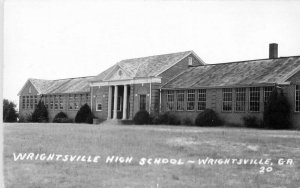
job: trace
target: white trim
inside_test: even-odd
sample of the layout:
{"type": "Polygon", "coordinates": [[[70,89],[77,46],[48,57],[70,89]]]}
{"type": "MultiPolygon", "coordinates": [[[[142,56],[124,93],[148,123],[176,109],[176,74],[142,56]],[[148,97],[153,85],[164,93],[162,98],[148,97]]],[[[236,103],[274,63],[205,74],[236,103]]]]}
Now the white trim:
{"type": "Polygon", "coordinates": [[[204,65],[206,65],[206,64],[196,53],[192,50],[191,49],[192,54],[198,59],[198,61],[204,65]]]}
{"type": "Polygon", "coordinates": [[[161,83],[161,78],[156,77],[154,78],[151,77],[147,78],[140,78],[136,79],[120,80],[111,80],[98,82],[90,83],[90,85],[91,87],[96,86],[106,86],[123,85],[139,84],[152,83],[161,83]]]}
{"type": "Polygon", "coordinates": [[[102,111],[103,109],[102,103],[101,102],[97,102],[96,100],[96,111],[102,111]],[[98,110],[98,104],[101,104],[101,110],[98,110]]]}
{"type": "Polygon", "coordinates": [[[129,72],[128,72],[123,68],[120,66],[120,62],[117,63],[117,64],[113,66],[112,70],[107,74],[105,76],[102,80],[106,80],[108,76],[109,78],[113,73],[114,72],[116,71],[116,67],[118,69],[122,69],[120,70],[125,71],[123,72],[129,76],[129,77],[133,77],[131,76],[130,76],[129,72]]]}
{"type": "Polygon", "coordinates": [[[300,72],[300,66],[297,67],[288,74],[282,78],[283,83],[286,82],[286,81],[297,73],[298,73],[299,70],[300,72]]]}

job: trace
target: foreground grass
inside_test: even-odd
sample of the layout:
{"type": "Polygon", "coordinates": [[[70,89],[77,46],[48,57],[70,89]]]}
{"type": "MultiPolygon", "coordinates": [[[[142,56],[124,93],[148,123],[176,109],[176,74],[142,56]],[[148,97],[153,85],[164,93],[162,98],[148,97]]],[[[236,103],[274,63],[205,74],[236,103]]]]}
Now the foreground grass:
{"type": "Polygon", "coordinates": [[[50,124],[6,124],[4,128],[4,170],[6,187],[138,187],[168,187],[172,188],[179,187],[300,187],[300,131],[278,131],[231,128],[206,128],[159,126],[130,126],[70,124],[50,124]],[[141,157],[162,157],[180,159],[185,161],[208,157],[215,158],[243,158],[262,159],[271,158],[274,163],[271,172],[260,174],[260,165],[199,165],[195,164],[173,165],[169,164],[159,165],[149,165],[141,166],[138,162],[141,157]],[[51,161],[28,160],[13,161],[13,153],[51,153],[75,155],[100,155],[103,160],[98,163],[51,161]],[[105,163],[105,158],[112,155],[125,157],[132,156],[134,161],[129,164],[114,163],[110,164],[105,163]],[[275,162],[280,158],[286,159],[293,158],[293,165],[279,165],[275,162]]]}

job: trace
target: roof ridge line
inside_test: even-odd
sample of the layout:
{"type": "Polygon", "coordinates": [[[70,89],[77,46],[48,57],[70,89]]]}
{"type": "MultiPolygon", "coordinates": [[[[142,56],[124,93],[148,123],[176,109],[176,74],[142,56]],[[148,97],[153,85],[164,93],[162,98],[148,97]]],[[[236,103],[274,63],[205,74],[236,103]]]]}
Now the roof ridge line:
{"type": "Polygon", "coordinates": [[[147,58],[157,56],[169,55],[174,54],[181,53],[192,52],[192,50],[187,50],[189,51],[185,51],[170,53],[169,53],[154,55],[146,56],[134,58],[130,58],[121,60],[120,62],[130,60],[143,58],[147,58]]]}
{"type": "Polygon", "coordinates": [[[284,58],[299,57],[300,57],[300,55],[298,56],[289,56],[283,57],[273,58],[269,59],[271,58],[258,59],[246,60],[238,61],[226,62],[222,63],[222,62],[220,63],[218,63],[206,64],[202,66],[211,65],[218,65],[225,64],[240,63],[251,62],[255,61],[266,60],[274,60],[284,58]]]}

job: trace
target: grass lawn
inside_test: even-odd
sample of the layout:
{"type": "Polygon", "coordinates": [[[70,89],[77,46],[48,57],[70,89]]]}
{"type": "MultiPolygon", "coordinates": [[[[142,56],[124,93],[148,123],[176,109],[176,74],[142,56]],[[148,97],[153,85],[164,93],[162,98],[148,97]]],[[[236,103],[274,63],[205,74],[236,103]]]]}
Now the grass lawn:
{"type": "Polygon", "coordinates": [[[141,188],[146,187],[150,188],[203,187],[300,187],[300,131],[282,131],[229,128],[208,128],[165,126],[97,125],[75,124],[20,124],[4,124],[4,171],[6,187],[95,187],[132,187],[141,188]],[[101,156],[98,163],[90,162],[51,161],[33,160],[20,160],[14,161],[13,152],[18,153],[36,153],[71,155],[101,156]],[[271,159],[272,164],[263,166],[272,171],[261,174],[261,165],[249,164],[198,165],[199,158],[204,160],[208,157],[214,159],[271,159]],[[172,158],[177,160],[181,159],[185,163],[181,165],[165,164],[153,164],[143,165],[139,164],[141,158],[172,158]],[[106,163],[106,156],[113,156],[133,157],[131,163],[106,163]],[[292,159],[292,165],[278,165],[278,159],[292,159]]]}

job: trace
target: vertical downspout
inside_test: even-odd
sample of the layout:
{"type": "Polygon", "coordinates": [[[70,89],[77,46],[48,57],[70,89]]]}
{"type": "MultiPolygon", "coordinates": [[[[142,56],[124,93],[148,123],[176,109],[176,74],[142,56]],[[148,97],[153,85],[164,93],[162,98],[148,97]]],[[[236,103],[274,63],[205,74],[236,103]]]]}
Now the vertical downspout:
{"type": "Polygon", "coordinates": [[[159,113],[160,115],[162,106],[161,101],[161,87],[159,91],[160,98],[159,101],[160,99],[159,104],[159,113]]]}
{"type": "Polygon", "coordinates": [[[93,87],[91,87],[91,94],[90,98],[91,102],[91,110],[93,113],[93,103],[92,105],[93,97],[93,87]]]}
{"type": "Polygon", "coordinates": [[[150,78],[150,91],[149,104],[149,113],[151,113],[152,97],[152,86],[151,88],[152,84],[152,78],[150,78]]]}

